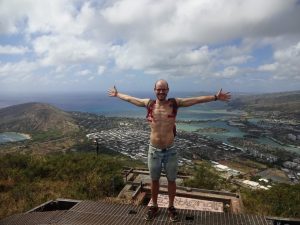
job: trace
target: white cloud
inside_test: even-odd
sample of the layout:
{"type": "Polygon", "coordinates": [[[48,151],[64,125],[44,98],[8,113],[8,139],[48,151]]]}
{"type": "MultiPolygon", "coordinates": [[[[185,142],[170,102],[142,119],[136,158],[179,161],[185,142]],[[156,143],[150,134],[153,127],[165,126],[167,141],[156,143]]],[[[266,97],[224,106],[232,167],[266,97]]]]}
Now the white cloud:
{"type": "Polygon", "coordinates": [[[16,46],[6,45],[4,46],[0,45],[0,54],[14,55],[15,54],[24,54],[30,50],[26,47],[20,46],[16,46]]]}
{"type": "Polygon", "coordinates": [[[252,59],[253,59],[253,56],[249,55],[244,55],[240,56],[232,56],[232,57],[227,59],[223,58],[220,62],[225,65],[234,65],[243,64],[247,62],[252,59]]]}
{"type": "MultiPolygon", "coordinates": [[[[221,43],[231,39],[240,38],[255,37],[267,35],[273,35],[280,32],[280,29],[274,31],[274,27],[278,26],[277,16],[282,15],[285,19],[280,23],[284,26],[285,20],[289,14],[295,14],[296,11],[291,8],[293,1],[265,1],[261,3],[254,1],[177,1],[172,4],[168,1],[159,2],[147,1],[142,1],[136,4],[132,1],[119,1],[103,12],[104,17],[114,26],[118,26],[122,30],[125,38],[130,34],[130,39],[124,42],[111,48],[112,54],[118,68],[126,70],[130,69],[143,70],[150,74],[167,74],[176,76],[180,75],[185,76],[193,75],[206,72],[205,76],[209,77],[221,64],[228,68],[220,73],[223,77],[231,77],[235,74],[232,69],[238,65],[247,63],[254,59],[251,53],[251,46],[244,45],[238,46],[230,45],[225,47],[222,45],[218,48],[210,50],[204,53],[198,50],[206,46],[201,43],[221,43]],[[128,13],[128,8],[132,9],[132,13],[128,13]],[[205,70],[203,66],[210,67],[205,70]],[[156,15],[156,20],[151,16],[156,15]]],[[[295,32],[295,26],[292,26],[290,32],[295,32]]]]}
{"type": "Polygon", "coordinates": [[[101,75],[105,72],[106,68],[105,66],[98,66],[98,68],[97,72],[100,76],[101,75]]]}
{"type": "Polygon", "coordinates": [[[24,75],[26,76],[30,74],[38,68],[38,65],[35,63],[33,62],[21,61],[20,62],[14,63],[8,62],[10,63],[1,63],[0,61],[0,77],[10,77],[24,75]]]}
{"type": "Polygon", "coordinates": [[[61,74],[57,74],[53,77],[57,79],[61,79],[65,78],[65,75],[61,74]]]}
{"type": "Polygon", "coordinates": [[[211,57],[210,54],[208,47],[209,46],[204,46],[200,48],[199,49],[183,51],[182,52],[178,52],[174,60],[173,66],[174,65],[182,65],[184,66],[191,65],[208,64],[211,57]]]}
{"type": "Polygon", "coordinates": [[[272,73],[275,79],[300,79],[300,42],[297,43],[297,44],[290,46],[287,48],[278,50],[274,52],[274,63],[269,64],[265,64],[259,67],[258,70],[261,71],[268,72],[272,73]]]}
{"type": "MultiPolygon", "coordinates": [[[[229,1],[211,0],[193,1],[195,0],[177,1],[155,1],[143,0],[141,1],[127,0],[117,2],[110,7],[105,9],[102,13],[109,23],[122,29],[125,29],[125,34],[129,29],[131,35],[140,40],[144,39],[157,42],[157,44],[174,45],[185,43],[196,43],[200,44],[209,43],[214,43],[235,38],[249,36],[254,36],[271,33],[275,34],[274,27],[278,26],[276,19],[277,16],[285,17],[284,21],[278,21],[284,24],[290,15],[297,15],[297,11],[292,8],[295,1],[291,0],[284,1],[278,0],[267,0],[262,2],[258,0],[246,1],[233,0],[229,1]],[[130,13],[127,12],[130,8],[130,13]]],[[[289,32],[293,32],[297,25],[293,22],[293,26],[289,26],[289,32]]],[[[277,28],[278,32],[282,28],[277,28]]]]}
{"type": "MultiPolygon", "coordinates": [[[[2,0],[0,3],[0,21],[2,22],[0,28],[0,33],[15,33],[19,31],[25,31],[30,34],[38,32],[47,33],[59,33],[63,32],[68,33],[78,33],[82,32],[82,24],[75,23],[77,14],[76,3],[80,1],[66,0],[36,1],[35,0],[2,0]]],[[[84,10],[83,14],[86,13],[86,6],[81,8],[84,10]]],[[[87,17],[83,15],[84,19],[87,17]]]]}
{"type": "Polygon", "coordinates": [[[217,77],[229,78],[237,76],[239,74],[240,70],[239,68],[235,66],[230,66],[232,67],[226,67],[223,71],[219,72],[216,72],[214,75],[217,77]]]}
{"type": "Polygon", "coordinates": [[[91,72],[91,71],[86,69],[81,71],[80,72],[79,70],[78,75],[82,76],[86,76],[92,73],[91,72]]]}
{"type": "Polygon", "coordinates": [[[56,66],[69,64],[76,63],[80,64],[81,63],[100,61],[98,59],[102,57],[97,47],[90,41],[86,39],[80,39],[73,36],[53,36],[49,35],[47,36],[42,36],[38,38],[33,42],[33,46],[35,51],[40,58],[43,65],[56,65],[56,66]]]}
{"type": "Polygon", "coordinates": [[[265,64],[258,67],[258,71],[267,72],[269,72],[276,71],[276,70],[278,67],[278,63],[274,63],[270,64],[265,64]]]}
{"type": "Polygon", "coordinates": [[[23,3],[16,0],[4,0],[0,1],[0,34],[8,34],[17,33],[18,31],[17,23],[21,21],[25,16],[21,9],[18,8],[18,5],[23,3]]]}

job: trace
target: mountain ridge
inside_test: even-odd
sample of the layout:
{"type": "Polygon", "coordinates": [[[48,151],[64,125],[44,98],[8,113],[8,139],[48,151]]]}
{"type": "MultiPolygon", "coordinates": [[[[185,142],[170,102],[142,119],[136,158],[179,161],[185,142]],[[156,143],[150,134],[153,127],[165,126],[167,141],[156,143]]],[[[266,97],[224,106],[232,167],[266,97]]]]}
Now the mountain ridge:
{"type": "Polygon", "coordinates": [[[51,130],[55,130],[59,131],[63,133],[67,133],[79,130],[79,126],[77,125],[75,121],[70,114],[59,109],[49,104],[37,102],[28,102],[30,103],[25,103],[11,106],[0,109],[0,132],[8,131],[23,132],[42,132],[51,130]]]}
{"type": "Polygon", "coordinates": [[[238,95],[229,102],[229,106],[235,109],[239,109],[247,111],[262,111],[267,112],[276,111],[283,115],[286,114],[286,116],[293,115],[297,117],[295,118],[300,118],[300,91],[290,91],[292,92],[287,92],[269,93],[265,94],[245,95],[238,95]]]}

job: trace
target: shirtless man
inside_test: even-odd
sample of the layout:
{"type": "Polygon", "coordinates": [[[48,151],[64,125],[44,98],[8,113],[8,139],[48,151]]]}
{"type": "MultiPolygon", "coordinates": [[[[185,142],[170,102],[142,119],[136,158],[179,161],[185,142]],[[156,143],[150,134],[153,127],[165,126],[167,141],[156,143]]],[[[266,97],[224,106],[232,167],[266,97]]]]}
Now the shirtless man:
{"type": "MultiPolygon", "coordinates": [[[[174,129],[177,110],[174,115],[174,108],[171,101],[167,97],[169,90],[167,81],[160,79],[155,84],[154,89],[156,96],[155,104],[152,105],[150,116],[149,113],[149,107],[150,99],[142,99],[123,94],[118,92],[115,86],[108,91],[108,95],[112,97],[116,97],[140,107],[148,107],[148,119],[151,130],[148,157],[148,166],[150,173],[151,181],[151,194],[153,205],[149,209],[145,217],[146,220],[153,220],[158,212],[157,200],[159,191],[159,181],[162,165],[164,166],[168,181],[168,186],[169,206],[168,210],[170,219],[172,221],[178,221],[178,216],[176,210],[174,207],[174,201],[176,193],[176,179],[178,166],[177,161],[177,152],[175,147],[174,149],[174,129]]],[[[176,98],[174,99],[176,107],[188,107],[196,104],[219,100],[224,101],[228,101],[231,97],[229,92],[225,93],[221,90],[216,95],[185,98],[176,98]]]]}

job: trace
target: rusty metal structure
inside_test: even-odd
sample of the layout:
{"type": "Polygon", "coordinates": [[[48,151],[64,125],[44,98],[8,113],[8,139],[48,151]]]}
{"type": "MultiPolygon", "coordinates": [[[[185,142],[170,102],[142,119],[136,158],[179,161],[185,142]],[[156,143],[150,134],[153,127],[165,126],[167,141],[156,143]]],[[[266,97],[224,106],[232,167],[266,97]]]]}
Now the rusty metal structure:
{"type": "MultiPolygon", "coordinates": [[[[154,220],[150,222],[144,220],[144,215],[146,211],[146,206],[142,206],[121,204],[110,203],[102,201],[82,201],[75,204],[74,206],[67,210],[39,211],[39,207],[34,211],[30,211],[26,213],[14,215],[5,219],[0,221],[0,225],[62,225],[92,225],[96,224],[113,225],[124,225],[128,224],[132,225],[165,224],[170,224],[167,214],[167,208],[161,208],[158,217],[154,220]]],[[[227,213],[220,213],[203,211],[187,210],[182,210],[178,209],[179,217],[179,221],[174,224],[216,225],[266,225],[271,225],[272,221],[267,220],[265,217],[254,215],[227,213]]]]}

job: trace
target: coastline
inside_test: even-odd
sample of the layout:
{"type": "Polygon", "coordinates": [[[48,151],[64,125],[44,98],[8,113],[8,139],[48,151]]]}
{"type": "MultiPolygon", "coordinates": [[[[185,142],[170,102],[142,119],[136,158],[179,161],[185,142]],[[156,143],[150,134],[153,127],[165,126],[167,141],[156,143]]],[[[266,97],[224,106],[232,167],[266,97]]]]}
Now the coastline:
{"type": "Polygon", "coordinates": [[[16,142],[25,140],[29,140],[32,139],[31,135],[25,133],[13,132],[1,132],[0,135],[0,144],[2,144],[12,142],[16,142]]]}
{"type": "Polygon", "coordinates": [[[31,135],[25,133],[21,133],[15,132],[21,135],[27,139],[25,140],[29,140],[32,139],[31,135]]]}
{"type": "MultiPolygon", "coordinates": [[[[244,139],[246,135],[252,134],[246,131],[245,127],[241,128],[241,127],[228,124],[228,120],[224,119],[216,119],[218,120],[196,121],[178,121],[177,126],[178,130],[181,130],[189,132],[196,132],[210,137],[216,140],[221,141],[227,144],[232,144],[228,139],[235,137],[244,139]],[[224,132],[216,132],[221,130],[224,132]]],[[[266,144],[273,148],[281,148],[284,150],[295,153],[300,155],[300,146],[294,146],[282,143],[274,138],[268,136],[266,137],[262,135],[256,139],[257,144],[266,144]]]]}

